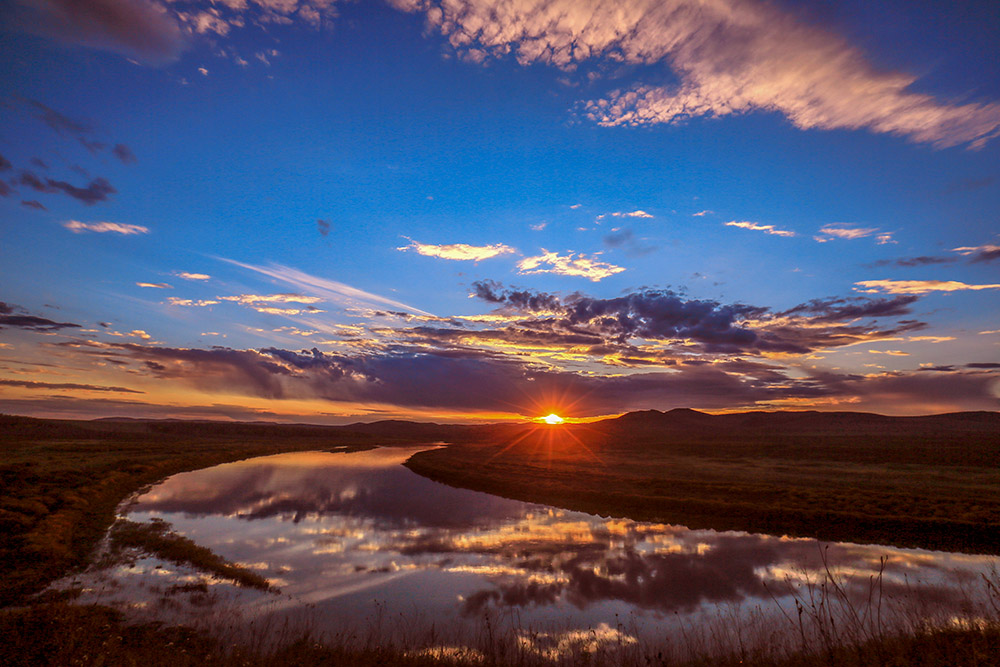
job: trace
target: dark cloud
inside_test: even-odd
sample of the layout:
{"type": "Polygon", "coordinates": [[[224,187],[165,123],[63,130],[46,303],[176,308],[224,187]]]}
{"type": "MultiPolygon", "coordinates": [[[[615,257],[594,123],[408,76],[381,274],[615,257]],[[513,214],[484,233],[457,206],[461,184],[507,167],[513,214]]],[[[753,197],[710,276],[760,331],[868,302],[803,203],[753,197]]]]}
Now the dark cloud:
{"type": "Polygon", "coordinates": [[[326,237],[329,235],[331,228],[330,222],[322,219],[317,219],[316,224],[317,224],[317,228],[321,236],[326,237]]]}
{"type": "Polygon", "coordinates": [[[49,107],[43,103],[33,99],[27,99],[26,101],[35,111],[34,115],[56,132],[63,135],[68,134],[72,136],[78,136],[90,133],[94,130],[90,124],[69,117],[49,107]]]}
{"type": "Polygon", "coordinates": [[[12,164],[2,155],[0,155],[0,171],[7,171],[12,169],[12,164]]]}
{"type": "Polygon", "coordinates": [[[49,166],[46,162],[41,159],[37,157],[33,157],[30,161],[31,164],[39,168],[44,170],[48,170],[49,166]]]}
{"type": "Polygon", "coordinates": [[[556,311],[561,309],[562,305],[558,297],[528,290],[522,290],[504,289],[501,283],[491,280],[473,282],[473,295],[489,303],[504,305],[529,313],[541,311],[556,311]]]}
{"type": "Polygon", "coordinates": [[[996,181],[996,176],[986,176],[986,177],[967,179],[957,181],[946,188],[944,192],[947,194],[954,194],[962,192],[969,192],[992,186],[996,181]]]}
{"type": "Polygon", "coordinates": [[[624,250],[628,255],[635,256],[640,256],[648,254],[656,250],[657,246],[643,244],[641,239],[637,238],[632,229],[621,229],[623,230],[614,231],[604,236],[603,242],[606,247],[624,250]]]}
{"type": "Polygon", "coordinates": [[[46,184],[50,187],[62,192],[78,200],[87,205],[92,205],[98,202],[106,200],[109,195],[117,193],[117,191],[106,179],[98,177],[90,182],[85,188],[76,187],[66,182],[46,179],[46,184]]]}
{"type": "Polygon", "coordinates": [[[0,380],[0,385],[33,389],[65,389],[130,393],[145,393],[140,391],[122,387],[112,386],[103,386],[86,384],[66,383],[54,383],[1,379],[0,380]]]}
{"type": "Polygon", "coordinates": [[[5,197],[9,195],[12,191],[9,185],[4,181],[0,179],[0,195],[5,197]]]}
{"type": "Polygon", "coordinates": [[[986,262],[994,261],[1000,259],[1000,247],[980,249],[976,251],[970,256],[969,261],[971,263],[986,262]]]}
{"type": "Polygon", "coordinates": [[[94,179],[85,187],[81,188],[64,181],[47,178],[43,180],[31,171],[22,171],[18,180],[20,184],[39,192],[52,194],[61,192],[87,205],[92,205],[98,202],[107,200],[109,195],[117,193],[116,189],[105,179],[100,177],[94,179]]]}
{"type": "Polygon", "coordinates": [[[38,210],[47,210],[45,206],[36,200],[22,200],[21,204],[26,207],[31,208],[38,210]]]}
{"type": "Polygon", "coordinates": [[[572,333],[598,336],[607,343],[622,345],[633,339],[697,343],[701,353],[729,354],[755,350],[804,354],[819,348],[842,345],[888,337],[927,326],[920,322],[901,323],[895,327],[882,329],[848,323],[859,318],[897,316],[911,312],[908,307],[919,298],[911,295],[879,299],[857,297],[816,300],[776,314],[765,308],[743,304],[723,304],[713,300],[688,299],[670,290],[646,289],[610,299],[597,299],[578,294],[563,298],[539,292],[505,289],[493,280],[473,283],[474,295],[505,310],[538,317],[534,328],[543,326],[553,333],[572,333]]]}
{"type": "Polygon", "coordinates": [[[128,146],[118,143],[113,147],[112,152],[123,164],[132,164],[136,162],[137,158],[128,146]]]}
{"type": "Polygon", "coordinates": [[[894,266],[908,268],[931,265],[954,263],[960,259],[952,256],[919,256],[917,257],[912,257],[892,259],[884,259],[865,265],[871,268],[878,268],[890,266],[894,266]]]}
{"type": "Polygon", "coordinates": [[[808,314],[814,322],[848,321],[860,318],[893,317],[909,314],[911,311],[910,306],[920,298],[911,294],[893,297],[881,298],[869,298],[859,297],[815,299],[778,314],[782,316],[808,314]]]}
{"type": "Polygon", "coordinates": [[[0,329],[11,327],[43,332],[49,332],[69,328],[81,328],[79,324],[64,322],[57,322],[49,319],[27,314],[23,308],[0,301],[0,329]]]}
{"type": "Polygon", "coordinates": [[[184,34],[175,17],[158,3],[147,0],[48,0],[44,2],[29,0],[14,0],[3,11],[4,22],[13,28],[50,38],[60,42],[114,52],[152,64],[164,64],[176,59],[185,46],[184,34]]]}
{"type": "Polygon", "coordinates": [[[964,365],[968,368],[981,369],[1000,369],[1000,363],[990,362],[974,362],[964,365]]]}

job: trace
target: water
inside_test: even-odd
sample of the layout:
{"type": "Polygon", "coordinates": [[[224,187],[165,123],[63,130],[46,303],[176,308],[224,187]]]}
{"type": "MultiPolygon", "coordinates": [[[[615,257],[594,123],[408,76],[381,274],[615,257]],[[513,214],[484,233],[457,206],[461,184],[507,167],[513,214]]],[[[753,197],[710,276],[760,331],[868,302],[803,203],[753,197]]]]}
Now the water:
{"type": "Polygon", "coordinates": [[[400,464],[421,448],[381,448],[355,453],[293,453],[248,460],[172,476],[135,499],[123,512],[134,522],[163,518],[177,531],[232,561],[254,569],[280,588],[280,594],[240,589],[185,568],[144,557],[91,582],[87,600],[118,604],[146,615],[191,622],[218,608],[264,627],[279,627],[290,618],[318,633],[389,633],[398,641],[424,642],[431,631],[444,644],[469,644],[487,619],[551,648],[567,637],[589,642],[599,637],[618,643],[652,642],[678,632],[751,615],[768,623],[796,616],[795,600],[815,602],[829,573],[840,585],[843,599],[873,610],[870,600],[884,600],[886,619],[893,604],[906,606],[906,614],[933,614],[938,620],[970,615],[970,605],[996,558],[708,530],[593,516],[454,488],[419,477],[400,464]],[[178,592],[177,586],[198,581],[211,584],[200,591],[178,592]]]}

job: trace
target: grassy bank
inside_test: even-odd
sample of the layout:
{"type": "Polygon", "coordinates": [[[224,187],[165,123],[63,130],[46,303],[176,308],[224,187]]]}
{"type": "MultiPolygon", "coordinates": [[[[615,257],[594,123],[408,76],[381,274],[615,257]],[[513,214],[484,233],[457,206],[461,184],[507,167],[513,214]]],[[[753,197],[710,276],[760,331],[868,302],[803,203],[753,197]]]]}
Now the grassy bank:
{"type": "Polygon", "coordinates": [[[746,415],[656,414],[647,420],[637,415],[590,425],[529,428],[502,438],[419,453],[406,464],[413,471],[444,483],[508,497],[592,513],[721,530],[727,529],[845,541],[979,553],[1000,553],[1000,421],[994,413],[983,413],[961,420],[896,419],[879,417],[838,425],[834,416],[821,416],[795,425],[763,421],[759,427],[746,415]]]}
{"type": "Polygon", "coordinates": [[[156,422],[65,422],[0,416],[0,572],[0,607],[20,603],[52,581],[86,565],[95,546],[113,523],[116,507],[133,492],[168,475],[250,457],[300,450],[320,450],[342,445],[368,447],[374,442],[370,435],[322,428],[156,422]]]}

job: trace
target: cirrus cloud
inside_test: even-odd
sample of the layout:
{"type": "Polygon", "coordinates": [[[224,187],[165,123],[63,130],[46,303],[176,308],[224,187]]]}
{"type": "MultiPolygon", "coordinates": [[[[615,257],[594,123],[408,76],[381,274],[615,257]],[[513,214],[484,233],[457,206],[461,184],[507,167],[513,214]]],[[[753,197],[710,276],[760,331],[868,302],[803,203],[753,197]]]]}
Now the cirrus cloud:
{"type": "Polygon", "coordinates": [[[91,232],[102,233],[115,233],[123,235],[131,235],[148,234],[150,230],[146,227],[132,224],[109,222],[101,222],[87,223],[75,220],[70,220],[63,223],[64,227],[75,233],[91,232]]]}

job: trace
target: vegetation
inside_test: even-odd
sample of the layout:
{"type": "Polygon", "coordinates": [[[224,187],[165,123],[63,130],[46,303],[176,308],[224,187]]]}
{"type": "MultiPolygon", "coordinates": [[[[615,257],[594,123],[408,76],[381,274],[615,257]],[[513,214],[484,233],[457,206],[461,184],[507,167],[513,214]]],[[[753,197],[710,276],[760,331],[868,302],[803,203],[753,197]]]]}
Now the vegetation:
{"type": "Polygon", "coordinates": [[[122,560],[125,549],[136,549],[140,551],[180,565],[188,565],[221,578],[230,580],[239,585],[266,591],[274,590],[267,579],[249,569],[229,562],[208,549],[183,536],[172,532],[168,523],[154,517],[149,523],[139,523],[119,518],[113,525],[109,533],[109,561],[122,560]]]}
{"type": "Polygon", "coordinates": [[[712,416],[687,410],[669,413],[634,413],[615,420],[572,426],[535,426],[501,438],[419,453],[406,464],[415,472],[448,484],[591,513],[720,530],[731,529],[834,540],[981,553],[1000,553],[1000,424],[997,412],[922,418],[894,418],[846,413],[758,413],[712,416]]]}

